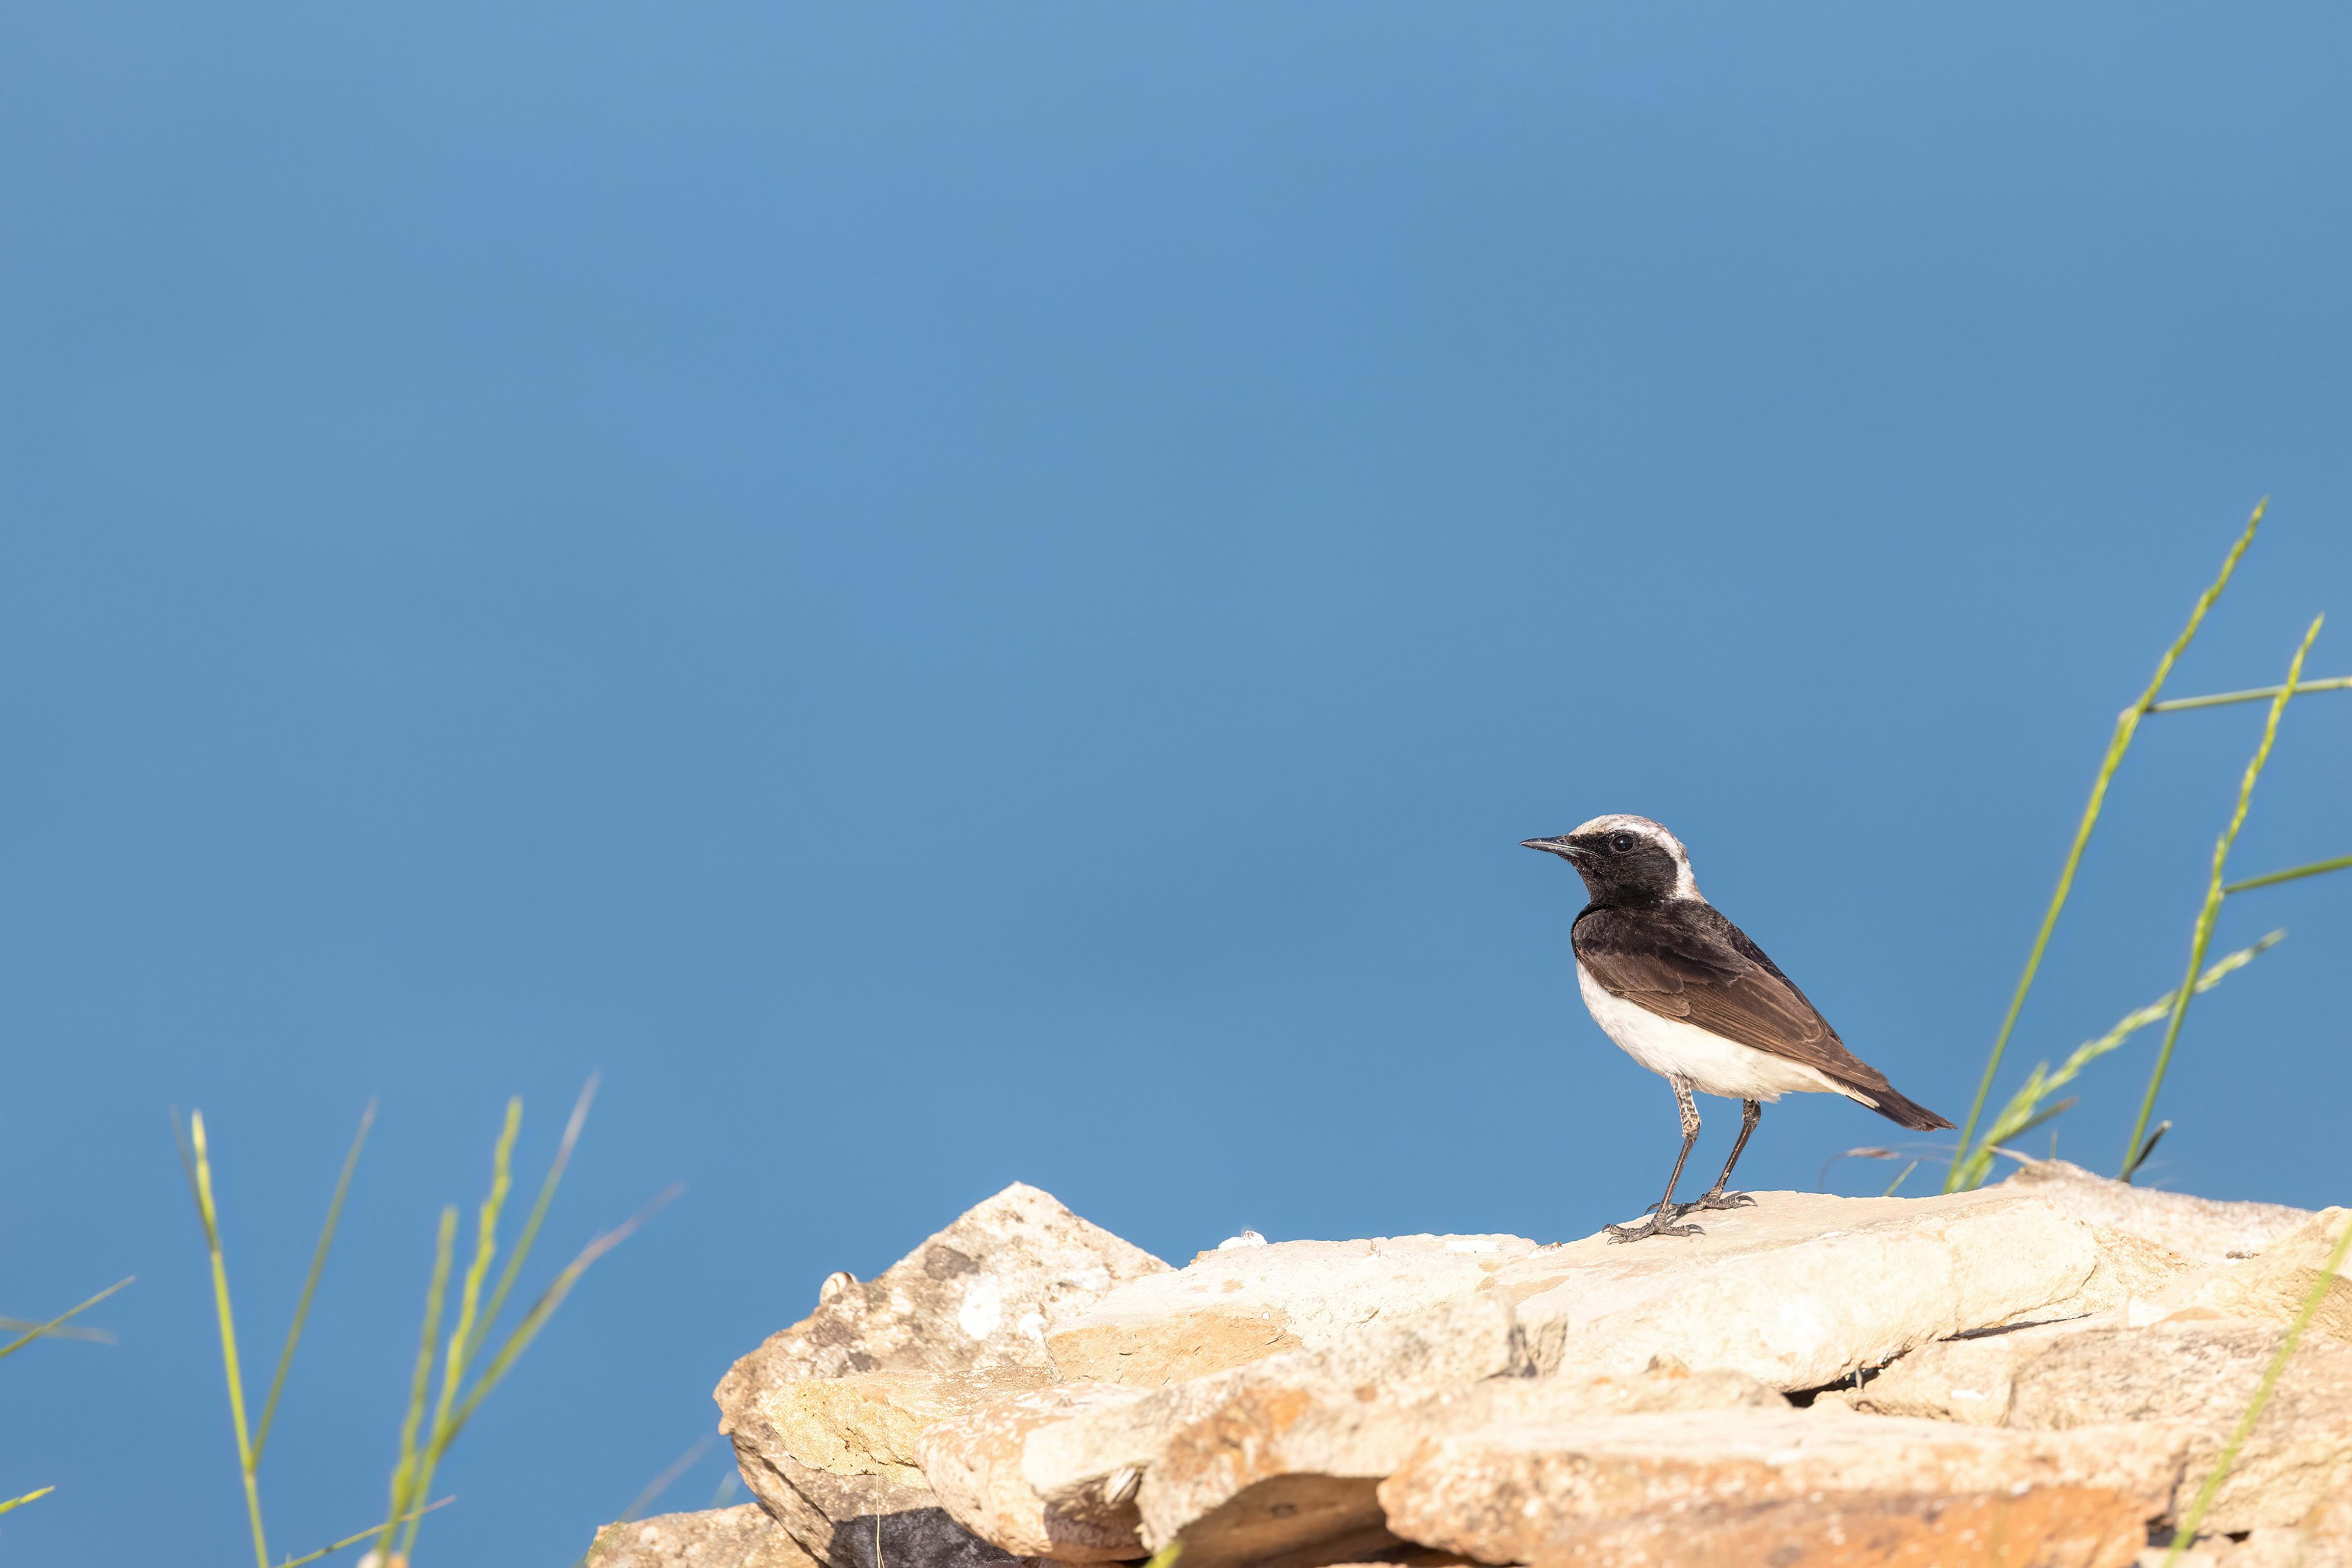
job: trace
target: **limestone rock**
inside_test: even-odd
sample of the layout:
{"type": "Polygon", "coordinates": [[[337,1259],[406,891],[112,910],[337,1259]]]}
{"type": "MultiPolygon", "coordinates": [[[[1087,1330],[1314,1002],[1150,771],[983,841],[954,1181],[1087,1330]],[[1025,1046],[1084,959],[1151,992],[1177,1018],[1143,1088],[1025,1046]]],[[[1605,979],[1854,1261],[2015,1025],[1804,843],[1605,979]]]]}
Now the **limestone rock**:
{"type": "Polygon", "coordinates": [[[959,1372],[994,1366],[1047,1367],[1045,1334],[1087,1310],[1120,1283],[1170,1271],[1162,1261],[1081,1218],[1040,1189],[1017,1183],[973,1207],[872,1281],[839,1283],[810,1317],[775,1334],[732,1369],[718,1393],[722,1406],[747,1398],[765,1385],[882,1369],[959,1372]]]}
{"type": "Polygon", "coordinates": [[[728,1509],[667,1515],[607,1525],[598,1531],[582,1568],[815,1568],[815,1562],[755,1503],[728,1509]]]}
{"type": "Polygon", "coordinates": [[[1729,1368],[1786,1391],[1822,1386],[1933,1341],[2019,1319],[2076,1298],[2103,1260],[2095,1228],[2039,1199],[1994,1189],[1918,1199],[1836,1197],[1815,1194],[1759,1193],[1756,1207],[1706,1214],[1703,1237],[1618,1245],[1600,1235],[1505,1262],[1486,1288],[1512,1301],[1539,1368],[1626,1375],[1664,1355],[1696,1367],[1729,1368]]]}
{"type": "Polygon", "coordinates": [[[2005,1182],[1983,1191],[2040,1196],[2085,1222],[2133,1233],[2201,1264],[2221,1264],[2265,1248],[2311,1218],[2310,1211],[2265,1203],[2214,1200],[2114,1181],[2065,1161],[2024,1160],[2005,1182]]]}
{"type": "Polygon", "coordinates": [[[1506,1261],[1534,1253],[1536,1243],[1515,1236],[1420,1236],[1356,1241],[1294,1241],[1204,1252],[1182,1270],[1138,1279],[1113,1291],[1091,1309],[1063,1322],[1045,1336],[1053,1361],[1066,1377],[1153,1385],[1215,1373],[1286,1350],[1320,1347],[1342,1332],[1375,1319],[1408,1314],[1475,1291],[1506,1261]]]}
{"type": "Polygon", "coordinates": [[[2005,1568],[2093,1568],[2132,1563],[2146,1530],[2128,1500],[2106,1490],[2046,1486],[2022,1494],[1790,1500],[1745,1508],[1702,1507],[1670,1516],[1647,1515],[1575,1532],[1537,1556],[1535,1568],[1722,1568],[1727,1564],[1771,1564],[1778,1568],[1886,1568],[1893,1564],[1916,1565],[1994,1563],[2005,1568]]]}
{"type": "Polygon", "coordinates": [[[923,1485],[919,1449],[920,1435],[931,1424],[988,1402],[1050,1384],[1051,1373],[1036,1368],[1002,1367],[957,1374],[882,1371],[787,1383],[774,1389],[757,1406],[775,1445],[806,1468],[845,1477],[874,1475],[908,1485],[923,1485]]]}
{"type": "Polygon", "coordinates": [[[2352,1485],[2338,1485],[2314,1511],[2295,1525],[2255,1529],[2247,1534],[2229,1560],[2229,1568],[2352,1568],[2352,1485]]]}
{"type": "Polygon", "coordinates": [[[2198,1271],[2200,1266],[2192,1259],[2132,1232],[2093,1223],[2091,1229],[2098,1256],[2091,1274],[2074,1292],[2058,1301],[2020,1315],[2016,1322],[2051,1322],[2126,1307],[2156,1297],[2198,1271]]]}
{"type": "Polygon", "coordinates": [[[1378,1482],[1426,1437],[1505,1419],[1553,1418],[1612,1411],[1785,1404],[1777,1394],[1736,1373],[1694,1374],[1674,1365],[1620,1379],[1534,1378],[1507,1306],[1497,1295],[1479,1293],[1339,1334],[1318,1350],[1295,1349],[1220,1374],[1146,1389],[1107,1384],[1072,1385],[1006,1401],[935,1427],[925,1436],[925,1470],[943,1501],[975,1532],[1016,1550],[1054,1550],[1105,1520],[1119,1500],[1133,1499],[1118,1520],[1145,1549],[1182,1539],[1186,1568],[1393,1554],[1401,1544],[1384,1525],[1375,1492],[1378,1482]]]}
{"type": "MultiPolygon", "coordinates": [[[[2190,1435],[2179,1506],[2185,1510],[2252,1398],[2284,1333],[2275,1325],[2218,1320],[2166,1322],[2144,1328],[2106,1327],[2061,1336],[2016,1368],[2007,1423],[2013,1429],[2060,1432],[2117,1421],[2168,1423],[2190,1435]]],[[[2352,1480],[2352,1346],[2307,1333],[2295,1350],[2263,1415],[2244,1444],[2203,1526],[2215,1534],[2297,1525],[2352,1480]]]]}
{"type": "MultiPolygon", "coordinates": [[[[2151,1321],[2178,1316],[2221,1316],[2290,1324],[2301,1312],[2346,1226],[2352,1223],[2352,1210],[2330,1207],[2242,1260],[2206,1267],[2177,1280],[2135,1302],[2135,1321],[2151,1321]]],[[[2352,1280],[2338,1272],[2330,1282],[2310,1323],[2310,1332],[2352,1343],[2352,1280]]]]}
{"type": "Polygon", "coordinates": [[[1999,1330],[1939,1342],[1916,1349],[1891,1364],[1851,1397],[1855,1410],[1872,1414],[1951,1421],[1968,1425],[1996,1427],[2007,1424],[2018,1372],[2060,1339],[2095,1327],[2113,1326],[2121,1322],[2121,1313],[2111,1312],[2073,1321],[1999,1330]]]}
{"type": "Polygon", "coordinates": [[[921,1563],[927,1568],[1002,1568],[1026,1561],[971,1534],[948,1514],[929,1488],[877,1475],[846,1477],[802,1466],[786,1454],[777,1453],[740,1460],[747,1480],[793,1539],[828,1568],[877,1568],[921,1563]]]}
{"type": "Polygon", "coordinates": [[[2114,1568],[2132,1563],[2145,1540],[2145,1522],[2168,1508],[2181,1465],[2179,1437],[2155,1425],[2032,1435],[1895,1418],[1752,1409],[1631,1415],[1590,1421],[1500,1424],[1425,1441],[1377,1490],[1390,1527],[1404,1538],[1492,1563],[1535,1562],[1551,1568],[1749,1563],[1843,1564],[1979,1561],[1997,1534],[2008,1563],[2114,1568]]]}
{"type": "Polygon", "coordinates": [[[964,1527],[1010,1551],[1069,1562],[1108,1562],[1144,1556],[1136,1497],[1141,1478],[1139,1467],[1121,1466],[1055,1489],[1050,1497],[1038,1492],[1024,1467],[1030,1434],[1091,1411],[1118,1410],[1148,1397],[1147,1390],[1113,1384],[1062,1384],[1014,1395],[932,1426],[925,1434],[923,1474],[944,1507],[964,1527]]]}
{"type": "Polygon", "coordinates": [[[717,1388],[721,1432],[731,1437],[745,1483],[801,1546],[835,1568],[878,1568],[878,1562],[955,1568],[1006,1563],[1013,1557],[967,1533],[939,1505],[914,1462],[917,1436],[929,1422],[1054,1376],[1044,1335],[1125,1281],[1167,1270],[1167,1265],[1079,1218],[1041,1190],[1018,1183],[974,1207],[871,1282],[829,1279],[815,1312],[738,1362],[717,1388]]]}

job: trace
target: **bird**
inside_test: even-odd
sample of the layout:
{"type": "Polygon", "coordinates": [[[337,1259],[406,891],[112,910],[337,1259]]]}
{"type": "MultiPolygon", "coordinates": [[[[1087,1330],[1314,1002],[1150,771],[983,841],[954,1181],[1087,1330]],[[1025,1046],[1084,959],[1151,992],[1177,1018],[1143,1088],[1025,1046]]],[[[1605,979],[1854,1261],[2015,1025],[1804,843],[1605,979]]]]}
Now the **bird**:
{"type": "Polygon", "coordinates": [[[1523,847],[1557,855],[1576,869],[1591,897],[1572,924],[1570,936],[1580,992],[1593,1019],[1615,1044],[1673,1086],[1685,1137],[1664,1197],[1643,1224],[1605,1228],[1612,1241],[1704,1234],[1698,1226],[1676,1223],[1696,1210],[1737,1208],[1755,1202],[1750,1195],[1725,1190],[1766,1103],[1791,1092],[1840,1093],[1913,1131],[1950,1128],[1950,1121],[1895,1092],[1885,1075],[1853,1055],[1815,1007],[1753,941],[1699,893],[1684,842],[1657,821],[1630,813],[1596,817],[1564,835],[1520,841],[1523,847]],[[1693,1092],[1741,1101],[1742,1125],[1722,1175],[1703,1197],[1677,1206],[1674,1194],[1701,1127],[1693,1092]]]}

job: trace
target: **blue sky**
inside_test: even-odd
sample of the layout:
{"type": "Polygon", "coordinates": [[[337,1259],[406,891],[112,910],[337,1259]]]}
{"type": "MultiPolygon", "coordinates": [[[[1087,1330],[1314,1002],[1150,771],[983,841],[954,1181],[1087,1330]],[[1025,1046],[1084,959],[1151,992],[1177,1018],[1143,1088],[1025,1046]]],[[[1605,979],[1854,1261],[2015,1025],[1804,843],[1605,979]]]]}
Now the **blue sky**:
{"type": "MultiPolygon", "coordinates": [[[[0,1492],[60,1487],[0,1523],[0,1563],[250,1562],[172,1106],[211,1124],[250,1355],[268,1363],[351,1126],[372,1095],[383,1110],[263,1479],[278,1546],[298,1551],[367,1522],[381,1504],[437,1207],[478,1200],[504,1097],[523,1095],[532,1169],[592,1069],[605,1087],[547,1239],[550,1264],[675,1180],[686,1195],[593,1276],[453,1455],[421,1563],[559,1567],[713,1421],[709,1386],[837,1267],[870,1275],[981,1196],[1023,1178],[1171,1260],[1251,1225],[1276,1238],[1460,1229],[1580,1236],[1653,1198],[1675,1142],[1672,1098],[1585,1019],[1566,961],[1573,878],[1516,843],[1608,810],[1655,815],[1690,842],[1703,884],[1910,1096],[1962,1113],[2110,726],[2262,495],[2273,518],[2175,689],[2272,683],[2312,614],[2336,612],[2311,668],[2352,673],[2346,18],[2326,7],[1422,7],[158,6],[32,0],[0,22],[0,1014],[12,1065],[0,1111],[0,1312],[51,1312],[125,1273],[139,1282],[92,1315],[121,1343],[37,1344],[1,1366],[0,1492]]],[[[2293,936],[2191,1015],[2154,1180],[2217,1196],[2342,1202],[2350,885],[2319,882],[2232,901],[2217,946],[2293,936]]],[[[2018,1040],[2014,1070],[2064,1051],[2175,982],[2210,848],[2261,719],[2244,707],[2153,720],[2126,768],[2018,1040]]],[[[2352,695],[2294,708],[2234,862],[2249,873],[2347,852],[2352,695]]],[[[1903,1135],[1853,1106],[1810,1099],[1770,1109],[1742,1167],[1752,1186],[1810,1187],[1830,1153],[1903,1135]]],[[[2149,1059],[2147,1036],[2085,1074],[2059,1152],[2112,1169],[2149,1059]]],[[[1737,1109],[1709,1101],[1698,1166],[1721,1161],[1737,1109]]],[[[725,1470],[710,1453],[663,1500],[700,1506],[725,1470]]]]}

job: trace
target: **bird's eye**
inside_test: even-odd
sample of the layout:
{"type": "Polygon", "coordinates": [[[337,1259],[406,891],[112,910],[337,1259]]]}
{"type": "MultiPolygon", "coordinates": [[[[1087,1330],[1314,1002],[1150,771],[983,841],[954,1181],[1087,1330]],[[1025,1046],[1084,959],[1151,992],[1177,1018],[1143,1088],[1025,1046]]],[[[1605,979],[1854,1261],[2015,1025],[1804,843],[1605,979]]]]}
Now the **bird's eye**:
{"type": "Polygon", "coordinates": [[[1628,852],[1633,848],[1636,841],[1635,835],[1628,831],[1621,831],[1612,834],[1608,841],[1612,851],[1621,853],[1628,852]]]}

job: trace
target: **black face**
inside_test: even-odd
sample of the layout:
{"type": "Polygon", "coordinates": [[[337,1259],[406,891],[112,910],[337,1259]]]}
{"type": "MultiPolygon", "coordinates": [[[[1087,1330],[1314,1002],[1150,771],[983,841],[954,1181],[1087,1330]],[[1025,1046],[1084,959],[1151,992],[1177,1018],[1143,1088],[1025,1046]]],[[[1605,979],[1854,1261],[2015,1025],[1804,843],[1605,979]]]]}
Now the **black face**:
{"type": "Polygon", "coordinates": [[[1620,907],[1664,903],[1673,895],[1680,873],[1673,852],[1644,834],[1621,828],[1549,839],[1523,841],[1524,846],[1556,853],[1572,864],[1585,883],[1594,905],[1620,907]]]}

